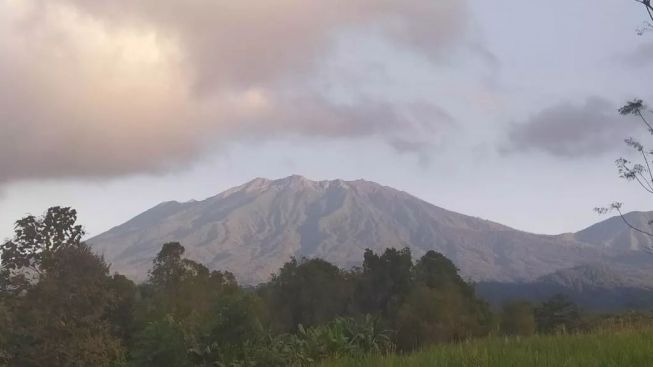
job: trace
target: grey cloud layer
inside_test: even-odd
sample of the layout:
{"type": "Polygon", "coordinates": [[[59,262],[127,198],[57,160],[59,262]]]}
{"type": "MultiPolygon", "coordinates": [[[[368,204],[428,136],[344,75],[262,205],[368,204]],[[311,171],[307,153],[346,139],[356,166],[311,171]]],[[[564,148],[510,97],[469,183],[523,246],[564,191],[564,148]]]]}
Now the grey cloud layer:
{"type": "Polygon", "coordinates": [[[546,108],[531,117],[527,121],[517,124],[513,124],[509,133],[509,143],[502,149],[506,152],[541,151],[558,157],[577,157],[593,155],[610,151],[620,144],[637,125],[619,116],[615,105],[604,99],[596,97],[588,98],[583,104],[563,103],[546,108]]]}
{"type": "Polygon", "coordinates": [[[166,169],[188,162],[208,145],[234,138],[265,138],[286,134],[328,137],[355,137],[378,136],[401,150],[419,149],[435,140],[452,119],[437,107],[426,103],[396,104],[363,98],[347,104],[336,103],[310,87],[310,78],[327,56],[338,36],[351,31],[374,32],[399,48],[436,62],[465,36],[468,18],[465,2],[458,0],[414,0],[400,1],[382,0],[316,1],[282,0],[272,2],[253,0],[225,1],[192,0],[185,2],[166,0],[126,1],[59,0],[48,2],[10,2],[0,4],[0,111],[0,182],[24,178],[116,175],[166,169]]]}
{"type": "Polygon", "coordinates": [[[621,61],[628,67],[634,67],[638,68],[651,66],[653,58],[653,43],[646,43],[638,46],[632,51],[621,56],[621,61]]]}

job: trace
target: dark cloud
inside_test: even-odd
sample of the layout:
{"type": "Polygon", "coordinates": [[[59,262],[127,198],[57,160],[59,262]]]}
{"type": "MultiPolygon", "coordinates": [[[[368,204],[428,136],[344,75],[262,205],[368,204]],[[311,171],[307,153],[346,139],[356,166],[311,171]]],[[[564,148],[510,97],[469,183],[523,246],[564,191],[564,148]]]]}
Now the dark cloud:
{"type": "Polygon", "coordinates": [[[624,138],[638,125],[620,116],[615,105],[604,99],[596,97],[591,97],[582,104],[563,103],[549,107],[530,117],[527,121],[512,125],[508,135],[509,141],[501,150],[510,153],[532,151],[539,151],[561,157],[580,157],[598,154],[610,151],[623,142],[624,138]]]}
{"type": "Polygon", "coordinates": [[[231,139],[267,139],[287,135],[327,138],[379,137],[402,151],[433,142],[452,119],[444,112],[431,104],[398,104],[361,97],[347,104],[337,103],[310,88],[311,80],[339,36],[348,32],[371,32],[405,50],[437,62],[466,36],[468,14],[465,0],[350,0],[345,2],[290,0],[267,1],[251,0],[182,1],[164,0],[131,1],[55,0],[46,2],[0,2],[0,12],[0,100],[0,182],[26,178],[86,176],[108,176],[165,170],[183,165],[206,149],[231,139]]]}

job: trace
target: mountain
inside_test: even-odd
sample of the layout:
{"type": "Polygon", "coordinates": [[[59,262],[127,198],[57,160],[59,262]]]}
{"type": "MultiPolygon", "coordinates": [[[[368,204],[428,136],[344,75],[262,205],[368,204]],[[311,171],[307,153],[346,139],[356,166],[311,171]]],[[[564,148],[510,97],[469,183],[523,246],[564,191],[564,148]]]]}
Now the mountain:
{"type": "Polygon", "coordinates": [[[139,281],[145,278],[153,258],[166,241],[180,241],[186,248],[188,257],[204,264],[210,268],[232,271],[242,282],[251,284],[265,281],[291,257],[320,257],[346,268],[360,264],[365,247],[379,252],[388,247],[410,247],[416,258],[430,250],[439,251],[456,263],[464,276],[475,281],[528,282],[555,271],[584,264],[610,262],[621,269],[631,270],[630,264],[642,259],[593,243],[584,243],[585,235],[557,236],[537,235],[515,230],[500,224],[442,209],[406,193],[368,181],[311,181],[299,175],[277,180],[257,179],[204,200],[187,202],[165,202],[88,241],[112,265],[112,269],[139,281]]]}
{"type": "Polygon", "coordinates": [[[557,294],[563,294],[569,297],[573,302],[590,311],[609,312],[631,309],[649,310],[653,305],[653,289],[641,283],[637,284],[621,275],[621,272],[611,268],[604,264],[588,264],[566,269],[562,269],[529,282],[506,283],[502,282],[481,282],[476,285],[477,295],[491,303],[496,307],[500,307],[504,302],[517,299],[530,301],[536,303],[546,300],[557,294]]]}
{"type": "Polygon", "coordinates": [[[626,287],[631,283],[618,272],[603,264],[587,264],[566,269],[562,269],[550,274],[538,278],[535,282],[557,286],[579,292],[598,288],[605,289],[613,289],[626,287]]]}
{"type": "MultiPolygon", "coordinates": [[[[621,217],[615,216],[591,226],[581,231],[577,232],[574,236],[576,240],[618,250],[644,250],[653,248],[653,237],[643,233],[633,230],[625,224],[621,217]]],[[[653,220],[653,212],[631,212],[624,215],[625,219],[636,228],[653,233],[653,228],[651,224],[653,220]]]]}

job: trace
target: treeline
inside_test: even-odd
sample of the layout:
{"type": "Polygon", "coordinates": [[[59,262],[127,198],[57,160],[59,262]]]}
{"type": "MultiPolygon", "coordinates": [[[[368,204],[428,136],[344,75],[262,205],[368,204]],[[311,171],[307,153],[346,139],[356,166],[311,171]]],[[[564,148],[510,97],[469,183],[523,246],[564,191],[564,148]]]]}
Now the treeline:
{"type": "Polygon", "coordinates": [[[201,264],[184,257],[184,247],[178,243],[165,243],[154,260],[146,282],[138,285],[121,275],[110,273],[109,266],[82,241],[83,229],[77,223],[74,209],[53,207],[42,217],[29,216],[16,222],[14,238],[2,244],[2,268],[0,274],[0,366],[136,366],[169,367],[203,366],[305,366],[322,359],[357,354],[408,351],[430,344],[465,340],[490,334],[527,335],[537,332],[573,331],[582,328],[580,310],[563,297],[556,297],[536,307],[524,302],[507,303],[502,311],[493,313],[485,302],[476,297],[473,285],[462,280],[453,262],[431,250],[414,262],[408,249],[388,249],[381,254],[365,251],[361,268],[343,270],[321,259],[290,259],[269,282],[254,288],[240,287],[231,273],[210,270],[201,264]]]}

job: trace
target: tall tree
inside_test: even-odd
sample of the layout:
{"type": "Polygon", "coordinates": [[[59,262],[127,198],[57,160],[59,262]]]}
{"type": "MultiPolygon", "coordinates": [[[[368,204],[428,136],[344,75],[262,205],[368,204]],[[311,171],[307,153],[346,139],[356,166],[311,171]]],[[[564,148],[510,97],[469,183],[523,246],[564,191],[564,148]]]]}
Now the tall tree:
{"type": "Polygon", "coordinates": [[[132,342],[133,346],[132,352],[137,366],[183,366],[192,364],[194,353],[189,352],[210,349],[213,342],[210,338],[217,320],[221,317],[219,305],[224,298],[241,292],[232,274],[227,272],[209,271],[205,266],[184,257],[185,249],[179,242],[171,242],[163,245],[153,262],[153,266],[146,283],[140,287],[141,298],[135,305],[135,335],[132,342]]]}
{"type": "Polygon", "coordinates": [[[566,332],[578,330],[581,326],[581,312],[578,306],[572,302],[569,298],[561,294],[557,294],[550,298],[535,309],[535,316],[539,331],[547,333],[554,332],[566,332]]]}
{"type": "Polygon", "coordinates": [[[179,242],[171,242],[163,245],[161,250],[153,261],[153,267],[146,282],[142,288],[145,304],[140,310],[148,315],[140,315],[146,321],[162,320],[168,315],[172,316],[176,321],[186,324],[200,325],[210,312],[218,297],[224,292],[235,291],[238,287],[234,277],[231,273],[215,271],[211,272],[203,265],[183,257],[185,249],[179,242]]]}
{"type": "Polygon", "coordinates": [[[399,307],[413,286],[413,264],[410,249],[406,248],[399,250],[390,247],[380,256],[368,249],[364,252],[364,260],[356,291],[356,297],[359,310],[363,313],[380,315],[389,320],[394,318],[399,307]]]}
{"type": "Polygon", "coordinates": [[[0,270],[0,289],[20,293],[38,282],[40,278],[54,267],[53,256],[61,250],[80,247],[84,231],[81,225],[76,224],[77,218],[77,211],[68,207],[51,207],[42,217],[28,216],[17,221],[14,228],[14,237],[0,245],[1,254],[0,258],[2,262],[0,270]]]}
{"type": "Polygon", "coordinates": [[[475,336],[484,335],[489,331],[490,321],[490,311],[486,303],[476,298],[473,287],[467,283],[461,278],[455,265],[443,255],[434,251],[428,251],[417,263],[414,268],[414,284],[399,309],[396,324],[398,346],[403,349],[411,349],[432,343],[466,339],[475,336]]]}
{"type": "Polygon", "coordinates": [[[458,273],[458,269],[453,262],[440,253],[430,250],[421,258],[420,258],[415,266],[415,281],[425,285],[430,288],[435,289],[441,288],[449,285],[458,287],[468,295],[472,295],[474,291],[472,287],[463,280],[458,273]]]}
{"type": "Polygon", "coordinates": [[[2,244],[2,267],[3,303],[10,316],[6,320],[6,352],[9,365],[24,366],[112,366],[123,358],[124,350],[121,340],[115,333],[108,320],[118,301],[116,295],[112,290],[108,267],[104,260],[93,253],[89,246],[81,242],[83,232],[82,227],[76,224],[76,212],[69,208],[53,207],[42,217],[29,216],[16,222],[14,238],[2,244]]]}
{"type": "Polygon", "coordinates": [[[275,329],[288,332],[297,330],[300,325],[307,327],[327,322],[346,313],[351,299],[352,287],[344,272],[337,267],[321,259],[306,259],[298,260],[293,258],[282,266],[278,274],[274,275],[271,281],[260,291],[273,311],[272,317],[275,329]]]}

